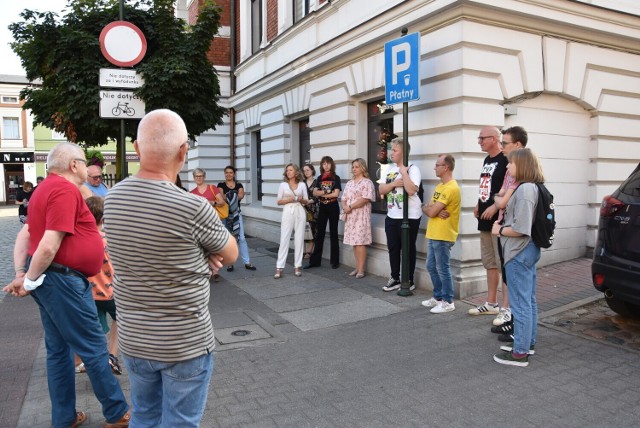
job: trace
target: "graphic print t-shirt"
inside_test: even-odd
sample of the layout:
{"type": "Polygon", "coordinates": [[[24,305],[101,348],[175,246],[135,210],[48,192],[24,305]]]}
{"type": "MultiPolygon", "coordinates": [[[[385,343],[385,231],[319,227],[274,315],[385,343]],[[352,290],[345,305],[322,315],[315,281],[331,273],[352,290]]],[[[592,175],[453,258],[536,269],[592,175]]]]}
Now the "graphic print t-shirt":
{"type": "MultiPolygon", "coordinates": [[[[480,176],[480,182],[478,200],[479,215],[480,215],[489,207],[494,204],[494,194],[498,193],[503,182],[508,162],[506,156],[501,152],[493,157],[488,156],[485,158],[480,176]]],[[[483,220],[479,217],[478,220],[478,231],[491,231],[492,226],[499,216],[497,212],[490,220],[483,220]]]]}

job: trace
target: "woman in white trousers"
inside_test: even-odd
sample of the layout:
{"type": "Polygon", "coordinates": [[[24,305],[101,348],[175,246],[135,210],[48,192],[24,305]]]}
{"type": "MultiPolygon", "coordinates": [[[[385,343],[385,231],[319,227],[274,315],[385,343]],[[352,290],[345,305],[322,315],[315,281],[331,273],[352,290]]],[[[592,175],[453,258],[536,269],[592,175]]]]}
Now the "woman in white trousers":
{"type": "Polygon", "coordinates": [[[299,167],[295,164],[289,163],[285,168],[283,175],[284,182],[280,184],[277,199],[277,204],[283,207],[281,226],[281,235],[277,261],[276,272],[273,278],[278,279],[282,277],[285,266],[289,248],[289,243],[292,231],[294,234],[294,276],[301,276],[301,268],[303,259],[304,245],[304,233],[306,221],[306,212],[303,206],[309,203],[306,187],[303,182],[303,177],[299,167]]]}

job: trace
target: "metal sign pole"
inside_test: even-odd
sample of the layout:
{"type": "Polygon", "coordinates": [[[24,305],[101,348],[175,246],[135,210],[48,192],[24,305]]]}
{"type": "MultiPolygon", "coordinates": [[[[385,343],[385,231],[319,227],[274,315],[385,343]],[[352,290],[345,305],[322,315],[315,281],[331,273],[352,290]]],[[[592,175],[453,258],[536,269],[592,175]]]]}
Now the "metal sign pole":
{"type": "MultiPolygon", "coordinates": [[[[396,294],[403,297],[414,295],[410,289],[409,276],[409,250],[410,230],[408,218],[409,202],[409,195],[403,186],[403,220],[401,228],[401,243],[402,247],[401,270],[401,288],[396,294]]],[[[403,102],[403,165],[408,168],[408,149],[407,145],[408,141],[408,102],[403,102]]],[[[408,30],[405,26],[401,31],[402,36],[406,36],[408,30]]]]}
{"type": "MultiPolygon", "coordinates": [[[[119,150],[116,151],[120,158],[116,160],[116,164],[120,161],[119,179],[120,181],[125,179],[128,175],[127,161],[126,156],[126,137],[125,120],[121,118],[120,123],[120,133],[119,150]]],[[[119,17],[120,21],[124,21],[124,0],[119,0],[119,17]]]]}
{"type": "MultiPolygon", "coordinates": [[[[409,256],[410,228],[408,219],[409,201],[409,195],[403,186],[403,220],[401,228],[401,243],[402,247],[401,270],[401,288],[397,293],[397,295],[404,297],[414,295],[410,289],[409,276],[409,256]]],[[[408,149],[407,145],[408,139],[408,102],[403,102],[403,165],[408,168],[408,149]]],[[[404,28],[402,33],[406,34],[406,28],[404,28]]]]}

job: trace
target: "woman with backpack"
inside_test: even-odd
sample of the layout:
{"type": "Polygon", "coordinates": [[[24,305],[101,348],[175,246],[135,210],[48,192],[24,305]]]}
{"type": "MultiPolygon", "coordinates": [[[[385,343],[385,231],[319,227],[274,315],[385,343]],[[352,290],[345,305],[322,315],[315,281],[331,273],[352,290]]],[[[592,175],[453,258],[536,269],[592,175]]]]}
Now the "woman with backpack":
{"type": "Polygon", "coordinates": [[[501,364],[525,367],[528,363],[528,356],[534,354],[537,332],[538,309],[536,299],[536,265],[540,257],[540,248],[536,245],[531,236],[532,227],[538,201],[538,183],[544,183],[544,176],[538,158],[529,148],[511,151],[508,157],[508,171],[520,184],[510,198],[505,210],[503,224],[495,222],[492,228],[493,235],[499,236],[502,247],[505,269],[507,277],[509,300],[514,320],[514,343],[500,347],[503,353],[494,355],[494,361],[501,364]]]}
{"type": "MultiPolygon", "coordinates": [[[[236,168],[230,165],[224,168],[225,181],[218,183],[218,187],[222,194],[226,196],[226,200],[229,205],[229,215],[226,220],[226,226],[230,233],[237,238],[240,255],[247,270],[255,271],[256,267],[251,264],[248,245],[245,238],[243,222],[240,205],[241,200],[245,197],[244,189],[242,184],[237,182],[235,178],[236,168]]],[[[229,273],[234,270],[234,266],[230,265],[227,269],[229,273]]]]}

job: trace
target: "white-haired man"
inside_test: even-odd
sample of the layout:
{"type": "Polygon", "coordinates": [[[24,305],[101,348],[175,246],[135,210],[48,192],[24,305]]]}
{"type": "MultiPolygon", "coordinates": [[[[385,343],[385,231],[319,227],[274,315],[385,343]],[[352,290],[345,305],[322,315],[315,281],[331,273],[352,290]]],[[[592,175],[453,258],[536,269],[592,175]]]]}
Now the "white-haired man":
{"type": "Polygon", "coordinates": [[[49,173],[31,199],[27,223],[18,234],[14,249],[15,279],[3,290],[17,296],[31,295],[38,305],[44,330],[47,353],[47,373],[49,392],[52,405],[52,426],[57,427],[78,427],[88,419],[85,413],[76,411],[75,377],[73,353],[77,354],[83,361],[95,394],[102,405],[106,428],[128,427],[129,423],[128,405],[118,382],[111,370],[106,340],[99,323],[91,286],[87,278],[98,273],[103,265],[104,247],[93,216],[84,201],[79,188],[88,176],[85,155],[79,146],[65,142],[53,147],[47,157],[49,173]]]}

